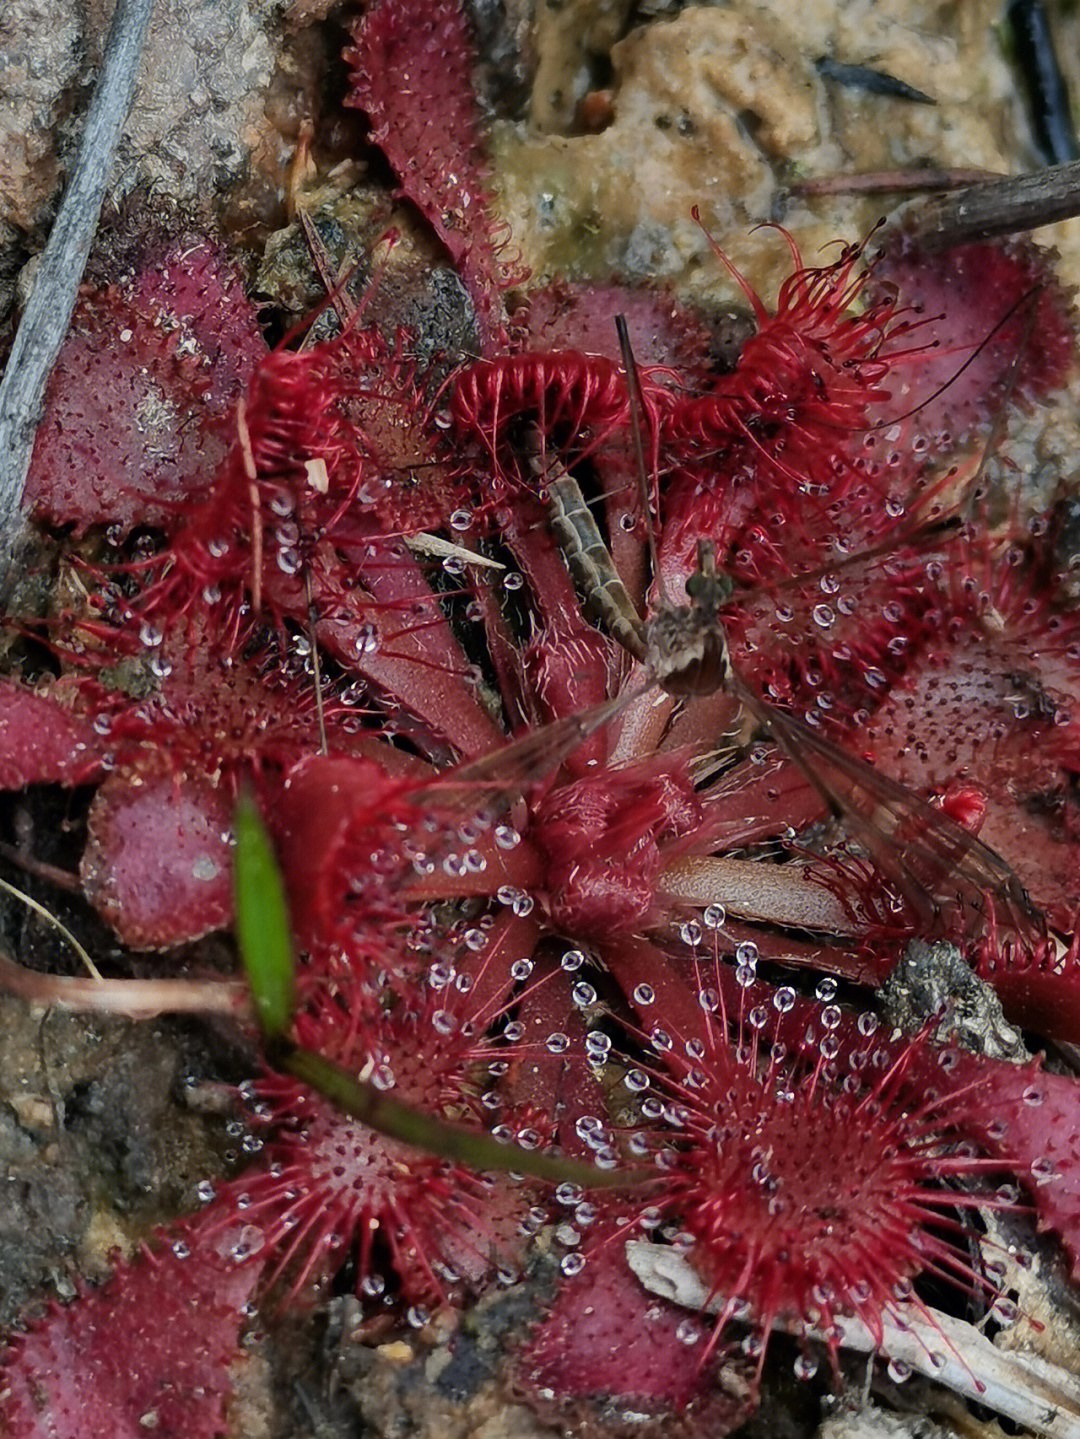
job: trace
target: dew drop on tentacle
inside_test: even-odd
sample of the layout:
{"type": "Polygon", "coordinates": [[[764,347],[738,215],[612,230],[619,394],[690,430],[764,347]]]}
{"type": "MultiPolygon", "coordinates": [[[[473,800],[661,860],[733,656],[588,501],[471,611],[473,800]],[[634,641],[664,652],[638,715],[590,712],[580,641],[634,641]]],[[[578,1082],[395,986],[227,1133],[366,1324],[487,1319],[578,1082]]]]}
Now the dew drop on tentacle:
{"type": "Polygon", "coordinates": [[[600,1064],[606,1063],[610,1055],[612,1047],[612,1041],[610,1036],[602,1031],[592,1030],[587,1033],[585,1041],[586,1055],[593,1063],[600,1064]]]}

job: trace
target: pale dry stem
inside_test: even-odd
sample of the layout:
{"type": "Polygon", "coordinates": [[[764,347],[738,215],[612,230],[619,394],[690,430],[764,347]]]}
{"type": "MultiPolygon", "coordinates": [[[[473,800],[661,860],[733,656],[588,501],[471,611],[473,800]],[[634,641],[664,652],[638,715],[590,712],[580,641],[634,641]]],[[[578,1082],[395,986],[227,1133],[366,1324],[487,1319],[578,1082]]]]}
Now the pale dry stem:
{"type": "Polygon", "coordinates": [[[218,1014],[241,1020],[253,1020],[247,985],[241,981],[170,979],[92,979],[75,976],[59,976],[28,970],[0,951],[0,987],[31,1002],[86,1013],[110,1013],[133,1019],[150,1019],[166,1013],[218,1014]]]}

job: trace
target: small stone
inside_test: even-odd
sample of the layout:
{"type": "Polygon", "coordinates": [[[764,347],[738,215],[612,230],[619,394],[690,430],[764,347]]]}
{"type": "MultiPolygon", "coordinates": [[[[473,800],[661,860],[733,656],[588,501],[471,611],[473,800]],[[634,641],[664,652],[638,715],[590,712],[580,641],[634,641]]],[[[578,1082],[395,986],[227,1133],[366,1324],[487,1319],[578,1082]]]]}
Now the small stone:
{"type": "Polygon", "coordinates": [[[411,1345],[400,1339],[377,1347],[377,1351],[380,1357],[394,1364],[403,1365],[410,1363],[415,1357],[415,1352],[411,1345]]]}
{"type": "Polygon", "coordinates": [[[942,1015],[934,1037],[938,1043],[954,1042],[973,1052],[1019,1064],[1029,1058],[1021,1033],[1005,1020],[1000,1002],[993,989],[970,969],[957,946],[948,942],[929,943],[913,940],[881,989],[880,995],[887,1020],[905,1032],[916,1033],[931,1016],[942,1015]]]}

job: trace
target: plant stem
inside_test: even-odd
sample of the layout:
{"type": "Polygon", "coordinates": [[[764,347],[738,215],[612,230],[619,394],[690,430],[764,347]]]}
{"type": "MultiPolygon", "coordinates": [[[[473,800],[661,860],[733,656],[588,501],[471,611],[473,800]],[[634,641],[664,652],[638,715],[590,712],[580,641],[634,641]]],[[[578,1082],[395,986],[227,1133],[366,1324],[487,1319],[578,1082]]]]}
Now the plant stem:
{"type": "Polygon", "coordinates": [[[238,1019],[250,1018],[250,995],[246,983],[219,979],[95,979],[78,976],[57,976],[27,969],[0,951],[0,989],[16,994],[31,1002],[86,1013],[114,1013],[130,1019],[148,1019],[166,1013],[222,1014],[238,1019]]]}
{"type": "Polygon", "coordinates": [[[282,1039],[268,1044],[268,1062],[277,1070],[288,1072],[314,1088],[352,1116],[383,1135],[440,1156],[466,1164],[477,1171],[513,1171],[554,1183],[575,1183],[585,1188],[631,1187],[658,1176],[651,1170],[602,1170],[586,1162],[521,1148],[516,1144],[500,1142],[487,1133],[456,1125],[410,1106],[358,1078],[317,1053],[282,1039]]]}
{"type": "Polygon", "coordinates": [[[899,228],[929,249],[944,249],[964,243],[1033,229],[1080,215],[1080,160],[1050,167],[1033,174],[992,181],[928,200],[908,209],[899,228]]]}

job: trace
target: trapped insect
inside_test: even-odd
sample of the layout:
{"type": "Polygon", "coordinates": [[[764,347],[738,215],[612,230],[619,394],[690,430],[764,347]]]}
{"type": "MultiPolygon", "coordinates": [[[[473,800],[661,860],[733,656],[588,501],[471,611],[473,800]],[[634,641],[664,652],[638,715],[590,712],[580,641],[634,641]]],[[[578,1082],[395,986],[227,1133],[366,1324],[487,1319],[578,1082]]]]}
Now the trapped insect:
{"type": "MultiPolygon", "coordinates": [[[[1034,939],[1044,934],[1043,921],[1008,862],[937,808],[833,742],[817,727],[766,701],[733,663],[725,629],[727,607],[740,601],[730,578],[717,572],[715,548],[708,539],[698,541],[697,568],[685,578],[686,602],[676,604],[666,593],[650,512],[650,479],[645,465],[643,426],[656,427],[659,405],[645,405],[623,316],[616,320],[622,351],[626,401],[658,596],[647,618],[642,619],[618,572],[580,485],[556,454],[546,451],[542,427],[529,430],[524,441],[529,470],[548,504],[552,531],[590,616],[640,665],[646,683],[687,704],[721,691],[733,697],[758,730],[800,769],[832,814],[873,860],[893,891],[927,924],[945,912],[968,933],[987,923],[987,909],[1034,939]]],[[[509,783],[558,764],[570,749],[643,694],[639,686],[583,715],[573,716],[505,753],[496,769],[489,760],[468,771],[477,780],[498,772],[509,783]]],[[[939,518],[900,535],[896,541],[940,542],[956,522],[939,518]]],[[[840,568],[874,560],[872,553],[845,557],[840,568]]],[[[793,575],[787,586],[805,584],[819,575],[793,575]]],[[[613,408],[609,386],[605,426],[613,408]]],[[[658,442],[654,432],[648,437],[656,455],[658,442]]]]}

